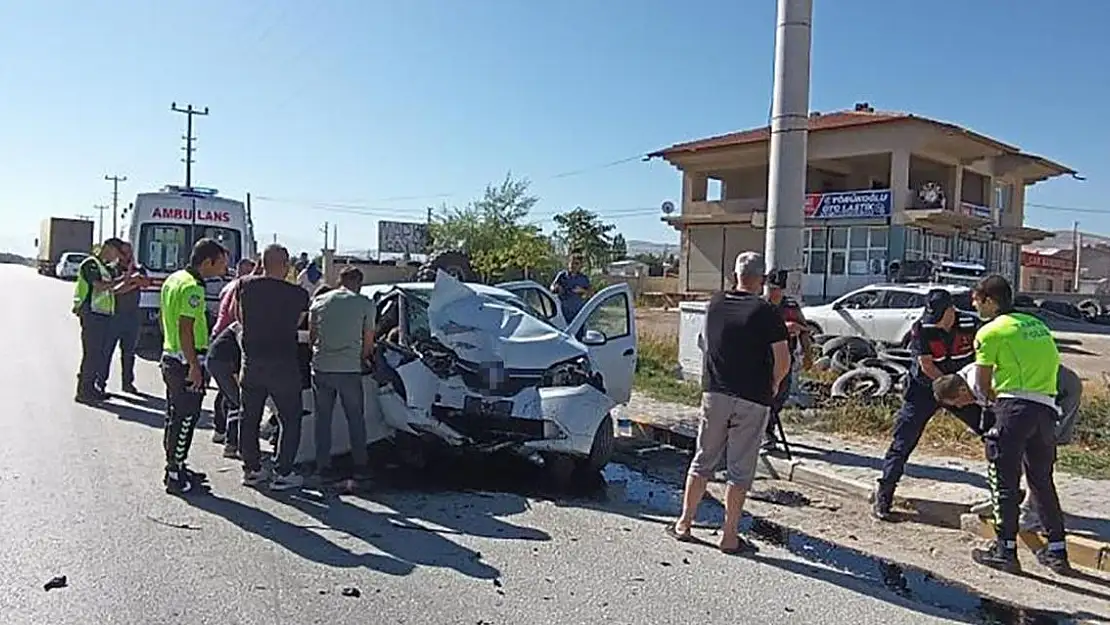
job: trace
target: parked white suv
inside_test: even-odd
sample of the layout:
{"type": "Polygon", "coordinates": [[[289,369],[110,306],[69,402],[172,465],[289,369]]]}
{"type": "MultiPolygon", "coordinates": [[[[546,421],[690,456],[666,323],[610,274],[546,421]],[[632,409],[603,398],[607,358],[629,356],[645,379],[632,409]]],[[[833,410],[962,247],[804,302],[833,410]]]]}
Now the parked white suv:
{"type": "Polygon", "coordinates": [[[843,336],[860,336],[884,343],[900,345],[908,344],[911,326],[922,314],[928,292],[933,289],[942,288],[952,293],[955,305],[958,309],[974,314],[971,302],[971,289],[965,286],[946,284],[878,284],[867,286],[846,294],[828,304],[803,308],[803,314],[815,333],[843,336]]]}

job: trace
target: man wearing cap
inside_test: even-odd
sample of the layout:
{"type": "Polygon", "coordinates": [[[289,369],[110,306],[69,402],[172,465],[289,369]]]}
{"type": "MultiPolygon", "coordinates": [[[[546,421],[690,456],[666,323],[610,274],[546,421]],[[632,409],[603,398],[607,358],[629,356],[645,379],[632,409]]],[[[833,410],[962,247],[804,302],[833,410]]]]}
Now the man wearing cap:
{"type": "Polygon", "coordinates": [[[702,411],[694,455],[687,474],[681,517],[667,528],[668,535],[681,542],[693,542],[691,530],[708,482],[722,458],[726,460],[727,474],[724,521],[720,531],[719,550],[727,554],[751,554],[756,548],[738,535],[738,527],[747,492],[754,480],[761,442],[773,399],[789,372],[790,358],[787,346],[788,333],[781,316],[761,295],[766,272],[763,255],[753,252],[743,252],[735,260],[737,290],[716,293],[708,304],[705,318],[702,411]]]}
{"type": "MultiPolygon", "coordinates": [[[[980,320],[968,313],[963,313],[955,309],[950,291],[938,288],[928,291],[924,314],[911,328],[910,348],[914,357],[903,394],[903,403],[895,417],[893,440],[885,455],[882,472],[873,500],[872,515],[881,520],[890,520],[895,488],[903,474],[906,462],[918,443],[927,424],[940,407],[934,395],[932,384],[934,380],[946,374],[955,373],[965,366],[972,363],[975,355],[974,342],[980,320]]],[[[950,407],[949,411],[977,433],[982,433],[981,411],[971,406],[962,408],[950,407]]]]}
{"type": "Polygon", "coordinates": [[[788,331],[788,347],[791,357],[791,368],[772,404],[772,412],[766,428],[764,448],[773,448],[777,442],[776,427],[780,413],[790,395],[795,375],[800,368],[808,368],[810,363],[812,338],[801,307],[797,301],[785,294],[787,271],[770,271],[767,275],[764,287],[764,295],[768,302],[775,306],[781,315],[788,331]]]}

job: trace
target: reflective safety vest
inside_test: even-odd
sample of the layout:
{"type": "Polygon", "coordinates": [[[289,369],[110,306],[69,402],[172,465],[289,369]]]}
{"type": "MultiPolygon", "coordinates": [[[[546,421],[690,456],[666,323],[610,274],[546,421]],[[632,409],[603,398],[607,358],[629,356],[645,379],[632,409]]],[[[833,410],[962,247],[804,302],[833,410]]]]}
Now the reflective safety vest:
{"type": "MultiPolygon", "coordinates": [[[[115,310],[115,298],[111,288],[100,291],[95,291],[90,283],[86,279],[83,269],[79,268],[74,292],[73,307],[74,314],[79,314],[84,303],[88,298],[91,312],[103,315],[113,315],[115,310]]],[[[90,256],[85,262],[91,261],[95,263],[103,281],[111,281],[111,274],[105,265],[95,256],[90,256]]]]}

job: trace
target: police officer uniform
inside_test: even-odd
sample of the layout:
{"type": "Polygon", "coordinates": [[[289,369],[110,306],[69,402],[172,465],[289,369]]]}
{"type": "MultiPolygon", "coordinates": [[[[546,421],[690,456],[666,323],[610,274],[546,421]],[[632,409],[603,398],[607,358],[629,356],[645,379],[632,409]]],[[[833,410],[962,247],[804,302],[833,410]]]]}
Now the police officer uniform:
{"type": "Polygon", "coordinates": [[[103,362],[105,346],[109,336],[111,319],[115,311],[115,297],[111,288],[99,290],[94,289],[94,282],[112,282],[112,275],[107,266],[95,255],[90,255],[80,264],[74,291],[72,311],[81,321],[82,358],[79,371],[75,401],[82,402],[102,400],[105,396],[102,386],[103,362]]]}
{"type": "MultiPolygon", "coordinates": [[[[893,440],[884,457],[882,471],[873,503],[873,514],[882,521],[889,519],[895,489],[904,472],[905,465],[920,439],[927,424],[940,408],[932,389],[932,379],[920,366],[920,357],[929,357],[942,374],[955,373],[974,360],[974,338],[979,322],[978,317],[955,310],[950,292],[942,288],[929,291],[924,314],[912,325],[910,347],[914,357],[903,394],[903,403],[895,417],[893,440]],[[951,327],[944,327],[943,318],[948,310],[955,312],[951,327]]],[[[980,412],[975,406],[948,410],[974,431],[981,433],[980,412]]]]}

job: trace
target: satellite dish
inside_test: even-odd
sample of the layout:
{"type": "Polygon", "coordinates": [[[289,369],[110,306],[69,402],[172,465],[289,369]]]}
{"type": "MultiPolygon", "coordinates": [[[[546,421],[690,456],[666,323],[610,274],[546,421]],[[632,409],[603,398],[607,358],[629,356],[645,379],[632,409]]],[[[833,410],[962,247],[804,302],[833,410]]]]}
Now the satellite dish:
{"type": "Polygon", "coordinates": [[[674,204],[670,201],[664,201],[661,206],[662,213],[669,215],[673,213],[675,209],[674,204]]]}

